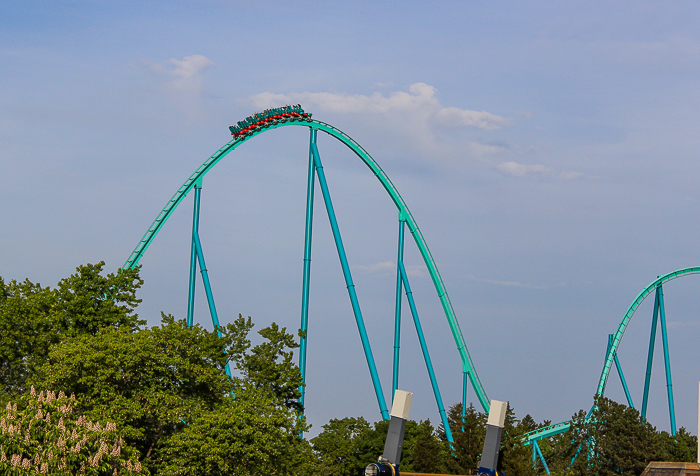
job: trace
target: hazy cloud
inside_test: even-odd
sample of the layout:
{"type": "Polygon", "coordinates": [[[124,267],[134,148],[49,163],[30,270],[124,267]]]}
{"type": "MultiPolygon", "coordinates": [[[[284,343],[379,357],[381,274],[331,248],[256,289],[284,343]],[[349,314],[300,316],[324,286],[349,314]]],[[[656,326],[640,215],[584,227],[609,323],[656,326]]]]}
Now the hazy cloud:
{"type": "Polygon", "coordinates": [[[547,289],[547,286],[539,285],[535,285],[527,284],[516,281],[509,281],[495,280],[482,278],[478,278],[472,275],[468,275],[467,278],[475,281],[482,282],[495,285],[515,287],[534,289],[547,289]]]}
{"type": "Polygon", "coordinates": [[[577,172],[571,171],[569,172],[564,172],[560,173],[560,178],[567,180],[570,180],[578,178],[583,176],[584,174],[580,172],[577,172]]]}
{"type": "Polygon", "coordinates": [[[352,267],[369,273],[383,273],[396,270],[396,264],[391,261],[385,261],[365,266],[361,265],[354,266],[352,267]]]}
{"type": "Polygon", "coordinates": [[[167,85],[172,89],[181,91],[198,92],[201,90],[201,86],[202,72],[208,68],[215,65],[213,61],[201,55],[185,56],[182,60],[174,59],[170,59],[163,63],[159,63],[145,62],[146,66],[152,71],[166,80],[167,85]]]}
{"type": "MultiPolygon", "coordinates": [[[[395,274],[397,269],[396,263],[392,261],[385,261],[367,265],[359,265],[353,266],[353,269],[357,269],[372,274],[395,274]]],[[[405,265],[406,273],[409,277],[422,277],[426,275],[426,268],[421,265],[405,265]]]]}
{"type": "Polygon", "coordinates": [[[531,174],[539,174],[551,172],[553,171],[553,169],[540,164],[525,165],[511,161],[509,162],[504,162],[498,165],[498,169],[505,174],[519,177],[531,174]]]}
{"type": "Polygon", "coordinates": [[[489,132],[511,125],[512,119],[488,112],[465,109],[452,106],[445,107],[440,102],[436,88],[425,83],[414,83],[406,90],[393,91],[389,93],[375,92],[369,95],[326,92],[310,92],[282,94],[265,92],[246,98],[258,110],[285,104],[302,104],[308,111],[361,116],[363,122],[376,130],[388,130],[392,139],[399,142],[398,146],[408,148],[414,153],[418,152],[423,158],[432,162],[441,162],[456,165],[463,163],[465,159],[482,158],[503,152],[504,148],[499,145],[488,145],[488,139],[481,141],[464,141],[464,134],[436,134],[440,129],[461,130],[469,129],[489,132]]]}
{"type": "Polygon", "coordinates": [[[314,93],[307,92],[303,93],[277,94],[265,92],[249,98],[255,107],[262,109],[282,104],[299,103],[324,111],[339,113],[387,114],[401,114],[411,118],[414,123],[416,119],[424,126],[455,126],[472,127],[484,130],[494,130],[510,124],[511,119],[487,112],[462,109],[455,107],[442,107],[437,97],[437,88],[424,83],[415,83],[409,87],[408,91],[395,91],[386,96],[378,92],[368,95],[320,92],[314,93]]]}

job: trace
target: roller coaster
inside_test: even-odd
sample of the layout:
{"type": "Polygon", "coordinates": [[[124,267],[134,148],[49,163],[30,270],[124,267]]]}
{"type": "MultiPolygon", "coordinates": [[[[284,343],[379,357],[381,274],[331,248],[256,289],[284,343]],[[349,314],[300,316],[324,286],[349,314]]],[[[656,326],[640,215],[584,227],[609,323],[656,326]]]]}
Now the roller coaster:
{"type": "MultiPolygon", "coordinates": [[[[200,200],[204,176],[229,154],[249,140],[265,132],[282,127],[293,126],[308,129],[310,136],[309,143],[305,235],[303,254],[299,364],[302,380],[306,382],[307,339],[314,205],[316,181],[321,192],[350,301],[381,416],[388,421],[389,413],[376,366],[349,264],[322,163],[317,142],[319,131],[337,140],[352,151],[369,169],[379,182],[397,209],[398,223],[392,388],[392,394],[398,387],[402,306],[404,293],[411,314],[439,413],[449,441],[453,441],[444,406],[404,263],[405,231],[407,227],[430,275],[461,360],[463,391],[463,412],[467,406],[467,389],[470,384],[482,409],[488,413],[489,401],[475,368],[439,270],[417,223],[404,200],[385,172],[366,150],[348,135],[332,125],[316,120],[299,105],[270,109],[256,113],[229,127],[232,138],[199,166],[177,190],[158,214],[122,267],[132,268],[138,265],[144,254],[166,222],[190,192],[194,191],[194,205],[191,240],[187,325],[193,325],[196,275],[199,268],[213,325],[218,329],[219,321],[199,235],[200,200]]],[[[630,306],[614,334],[610,335],[608,347],[596,394],[603,395],[614,363],[617,370],[629,405],[633,404],[617,354],[621,340],[635,312],[647,296],[654,292],[655,298],[641,415],[646,416],[657,325],[661,326],[671,430],[674,435],[676,428],[663,291],[663,285],[673,279],[700,273],[700,266],[677,270],[659,277],[643,289],[630,306]]],[[[522,443],[532,446],[533,464],[541,463],[550,473],[538,442],[569,430],[571,422],[566,421],[538,429],[525,435],[522,443]]],[[[305,389],[302,385],[300,401],[304,405],[305,389]]]]}

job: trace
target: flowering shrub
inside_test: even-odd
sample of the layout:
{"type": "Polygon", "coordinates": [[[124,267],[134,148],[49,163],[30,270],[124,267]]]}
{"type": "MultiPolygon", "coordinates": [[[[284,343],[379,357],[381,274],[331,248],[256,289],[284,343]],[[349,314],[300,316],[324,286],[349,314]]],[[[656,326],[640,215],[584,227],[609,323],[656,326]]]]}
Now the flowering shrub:
{"type": "Polygon", "coordinates": [[[62,392],[42,391],[37,394],[33,386],[28,395],[22,396],[17,403],[7,403],[5,415],[0,420],[0,473],[8,475],[33,475],[38,474],[61,475],[144,475],[149,473],[138,460],[138,452],[125,446],[114,422],[103,423],[90,421],[75,411],[75,395],[68,397],[62,392]]]}

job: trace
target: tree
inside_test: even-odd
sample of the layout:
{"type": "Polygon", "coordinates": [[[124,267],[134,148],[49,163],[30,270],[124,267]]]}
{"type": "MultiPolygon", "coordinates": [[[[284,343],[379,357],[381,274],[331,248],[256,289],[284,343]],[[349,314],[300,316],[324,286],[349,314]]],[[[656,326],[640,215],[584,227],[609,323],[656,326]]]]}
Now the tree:
{"type": "Polygon", "coordinates": [[[229,397],[209,411],[201,412],[192,422],[173,435],[163,444],[164,464],[161,474],[165,476],[203,476],[232,475],[247,476],[269,474],[302,476],[311,472],[312,457],[310,444],[299,436],[305,428],[304,422],[295,411],[280,405],[276,395],[268,390],[262,390],[252,387],[236,390],[235,398],[229,397]]]}
{"type": "Polygon", "coordinates": [[[91,264],[77,267],[77,273],[60,281],[54,291],[55,299],[51,312],[51,318],[55,331],[59,332],[62,338],[83,335],[96,335],[99,330],[110,327],[133,332],[146,322],[138,319],[134,311],[141,300],[136,298],[136,292],[144,282],[138,275],[139,268],[121,269],[104,277],[100,274],[104,266],[104,260],[95,265],[91,264]]]}
{"type": "Polygon", "coordinates": [[[81,408],[90,418],[109,418],[123,428],[125,439],[142,453],[145,465],[155,474],[161,463],[160,442],[185,426],[185,421],[191,421],[197,413],[221,401],[234,388],[222,369],[226,359],[222,351],[224,340],[198,326],[188,329],[185,323],[164,315],[162,325],[134,333],[112,327],[104,329],[94,336],[84,334],[52,347],[47,363],[38,370],[34,379],[35,385],[50,388],[60,388],[82,395],[81,408]]]}
{"type": "Polygon", "coordinates": [[[580,448],[579,455],[572,469],[575,474],[589,474],[599,476],[626,474],[640,475],[650,461],[665,461],[668,456],[663,440],[652,425],[643,419],[637,410],[600,396],[595,397],[594,411],[588,419],[583,412],[579,412],[572,421],[573,440],[576,447],[580,448]]]}
{"type": "Polygon", "coordinates": [[[376,460],[376,455],[381,454],[381,449],[370,461],[366,460],[368,450],[376,450],[375,445],[369,445],[373,448],[368,448],[367,442],[371,440],[374,433],[370,425],[364,418],[347,417],[340,419],[331,419],[327,424],[323,425],[323,431],[310,441],[317,459],[318,472],[325,476],[354,476],[371,462],[376,460]]]}
{"type": "Polygon", "coordinates": [[[666,451],[669,455],[666,461],[687,462],[696,462],[698,446],[698,437],[689,434],[685,428],[681,427],[678,431],[675,436],[665,432],[661,432],[662,438],[665,442],[666,451]]]}
{"type": "Polygon", "coordinates": [[[58,475],[147,475],[148,473],[138,460],[139,453],[123,443],[122,435],[113,421],[91,421],[78,411],[75,395],[69,398],[62,392],[42,391],[37,394],[32,386],[31,391],[12,403],[7,403],[5,416],[0,420],[0,470],[2,474],[13,475],[47,474],[58,475]]]}
{"type": "MultiPolygon", "coordinates": [[[[462,403],[457,403],[449,408],[447,414],[450,427],[454,441],[451,452],[446,461],[448,471],[453,474],[470,474],[473,470],[478,468],[479,462],[483,448],[487,418],[485,414],[477,411],[471,403],[462,417],[462,403]]],[[[446,441],[444,429],[441,424],[439,431],[440,439],[446,441]]]]}
{"type": "Polygon", "coordinates": [[[106,276],[101,275],[104,261],[95,265],[89,264],[77,268],[76,273],[58,283],[57,288],[53,289],[26,280],[22,282],[11,281],[7,284],[0,277],[0,339],[3,343],[0,353],[0,403],[27,391],[27,381],[36,369],[46,361],[50,347],[66,339],[83,335],[95,335],[101,329],[113,327],[134,333],[143,323],[133,311],[140,300],[134,295],[143,282],[138,275],[138,269],[120,270],[106,276]]]}
{"type": "Polygon", "coordinates": [[[264,388],[271,390],[280,401],[284,402],[285,406],[298,412],[304,411],[298,399],[302,396],[299,388],[304,385],[299,368],[293,361],[293,349],[299,347],[292,335],[287,333],[285,328],[281,328],[274,322],[268,327],[258,332],[266,341],[254,347],[251,352],[242,355],[237,366],[249,384],[259,389],[264,388]]]}
{"type": "Polygon", "coordinates": [[[210,332],[199,326],[188,328],[185,322],[163,315],[161,325],[133,333],[126,329],[111,327],[103,329],[95,335],[83,334],[52,347],[46,364],[36,371],[36,384],[69,390],[83,395],[81,407],[90,418],[108,418],[120,425],[126,441],[141,452],[144,463],[154,475],[166,471],[175,474],[174,461],[190,471],[182,474],[204,474],[202,468],[210,467],[214,459],[197,450],[179,451],[188,442],[194,444],[202,438],[211,444],[199,444],[200,448],[205,447],[223,463],[227,448],[246,447],[248,434],[233,417],[249,422],[254,433],[275,424],[279,429],[264,438],[258,436],[254,441],[259,445],[268,445],[267,449],[249,447],[252,451],[270,464],[276,464],[279,472],[286,467],[300,467],[294,461],[300,448],[297,444],[298,436],[305,428],[305,421],[294,406],[288,405],[289,389],[299,385],[299,368],[289,362],[291,351],[287,346],[292,337],[274,324],[260,332],[267,340],[251,349],[247,335],[253,326],[251,319],[240,317],[230,324],[210,332]],[[223,369],[228,361],[241,370],[241,377],[228,377],[223,369]],[[267,359],[264,366],[259,360],[267,359]]]}
{"type": "Polygon", "coordinates": [[[426,473],[444,473],[447,469],[446,461],[450,450],[449,446],[439,440],[436,432],[428,419],[415,425],[414,435],[410,436],[404,445],[404,450],[408,450],[401,463],[401,470],[408,471],[426,473]]]}
{"type": "Polygon", "coordinates": [[[26,382],[37,361],[41,361],[48,353],[48,349],[58,338],[48,317],[55,302],[54,293],[48,288],[44,288],[27,280],[23,282],[10,281],[7,285],[0,277],[0,340],[3,344],[0,348],[0,403],[5,403],[11,398],[21,395],[26,389],[26,382]]]}
{"type": "Polygon", "coordinates": [[[515,474],[524,476],[536,474],[531,458],[532,450],[529,446],[525,446],[522,441],[525,434],[530,431],[536,429],[537,425],[529,414],[521,420],[517,420],[514,410],[509,404],[507,409],[502,438],[502,444],[499,459],[499,469],[503,470],[506,474],[515,474]]]}

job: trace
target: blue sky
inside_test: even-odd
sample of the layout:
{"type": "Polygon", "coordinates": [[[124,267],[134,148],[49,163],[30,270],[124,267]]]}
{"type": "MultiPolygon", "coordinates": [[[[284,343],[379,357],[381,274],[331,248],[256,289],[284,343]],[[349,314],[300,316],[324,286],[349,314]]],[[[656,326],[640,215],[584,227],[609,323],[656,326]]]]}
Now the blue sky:
{"type": "MultiPolygon", "coordinates": [[[[164,204],[195,168],[229,139],[227,126],[261,108],[295,102],[357,140],[387,172],[409,205],[438,263],[477,369],[489,397],[512,402],[518,415],[560,421],[591,404],[608,339],[637,293],[658,275],[697,264],[700,96],[699,4],[692,2],[292,2],[5,2],[0,7],[0,159],[3,171],[0,276],[52,285],[83,263],[105,260],[110,271],[119,268],[164,204]]],[[[205,178],[200,233],[222,321],[243,313],[263,325],[273,320],[294,330],[299,320],[308,136],[304,129],[288,127],[265,133],[234,152],[205,178]]],[[[385,392],[390,393],[397,214],[376,179],[348,150],[323,135],[318,141],[385,392]]],[[[311,292],[308,411],[315,432],[331,417],[364,415],[372,421],[379,417],[325,213],[317,194],[311,292]]],[[[145,283],[139,315],[157,324],[160,310],[185,317],[192,203],[189,198],[175,213],[142,260],[145,283]]],[[[665,289],[678,424],[697,432],[698,277],[671,282],[665,289]]],[[[448,406],[461,398],[461,365],[445,319],[415,246],[408,244],[406,261],[444,399],[448,406]]],[[[439,421],[408,313],[404,317],[401,388],[415,392],[412,417],[439,421]]],[[[636,404],[640,403],[652,303],[644,303],[628,328],[619,353],[636,404]]],[[[668,429],[662,361],[656,360],[649,416],[653,424],[668,429]]],[[[205,325],[209,320],[199,287],[196,319],[205,325]]],[[[619,381],[613,373],[607,395],[623,402],[619,381]]]]}

